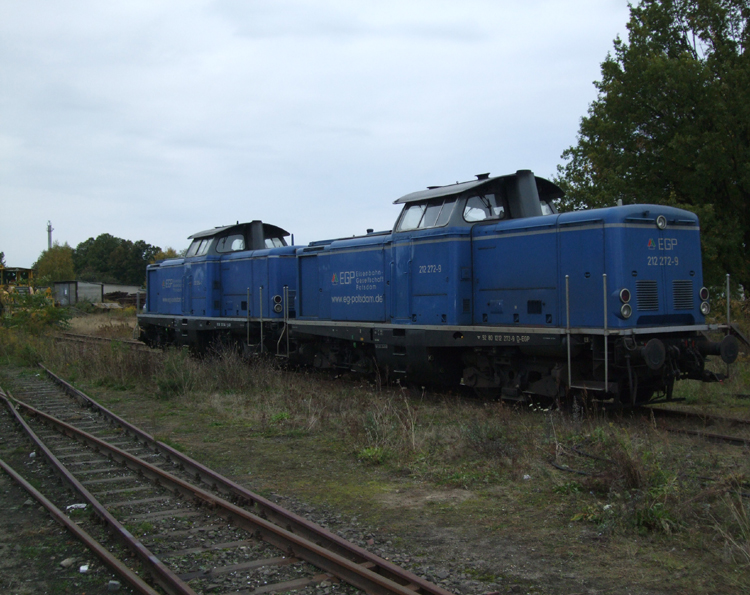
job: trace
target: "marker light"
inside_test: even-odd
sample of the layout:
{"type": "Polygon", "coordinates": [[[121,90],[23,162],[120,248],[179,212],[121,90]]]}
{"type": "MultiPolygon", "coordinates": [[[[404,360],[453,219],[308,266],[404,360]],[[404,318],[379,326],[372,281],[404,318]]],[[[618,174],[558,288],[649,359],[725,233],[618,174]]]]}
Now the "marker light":
{"type": "Polygon", "coordinates": [[[629,319],[632,314],[632,308],[629,304],[625,303],[621,307],[620,313],[624,319],[629,319]]]}
{"type": "Polygon", "coordinates": [[[709,314],[710,312],[710,306],[708,302],[702,302],[700,306],[700,310],[701,312],[704,316],[709,314]]]}
{"type": "Polygon", "coordinates": [[[699,295],[701,300],[704,301],[708,301],[709,297],[709,293],[708,288],[704,287],[700,289],[699,295]]]}
{"type": "Polygon", "coordinates": [[[619,295],[621,302],[625,303],[629,303],[630,299],[631,299],[631,295],[630,291],[626,288],[625,288],[621,290],[619,295]]]}

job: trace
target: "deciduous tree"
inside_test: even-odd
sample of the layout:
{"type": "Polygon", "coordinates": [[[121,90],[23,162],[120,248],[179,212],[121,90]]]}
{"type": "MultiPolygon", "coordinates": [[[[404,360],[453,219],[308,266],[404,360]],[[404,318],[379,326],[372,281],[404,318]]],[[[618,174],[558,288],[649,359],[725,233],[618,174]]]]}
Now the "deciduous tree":
{"type": "Polygon", "coordinates": [[[76,246],[74,257],[75,269],[79,279],[89,281],[93,281],[139,285],[145,281],[146,267],[160,248],[149,244],[142,240],[134,242],[104,233],[95,238],[90,238],[76,246]]]}
{"type": "Polygon", "coordinates": [[[569,210],[614,205],[618,199],[628,203],[653,203],[673,205],[693,211],[701,218],[704,258],[704,275],[707,283],[718,285],[727,271],[746,289],[750,288],[750,138],[750,55],[747,51],[750,40],[750,3],[746,0],[643,0],[631,9],[628,40],[615,39],[614,50],[601,65],[602,80],[595,83],[599,94],[581,121],[577,143],[562,154],[568,162],[558,168],[558,182],[568,193],[561,206],[569,210]]]}
{"type": "Polygon", "coordinates": [[[66,281],[75,279],[75,275],[73,261],[73,249],[66,243],[62,246],[56,241],[51,248],[42,252],[37,260],[32,266],[36,273],[36,280],[37,284],[50,285],[56,281],[66,281]]]}
{"type": "Polygon", "coordinates": [[[177,258],[184,255],[177,252],[174,248],[168,246],[155,254],[154,254],[150,262],[154,263],[158,261],[163,260],[174,258],[177,258]]]}

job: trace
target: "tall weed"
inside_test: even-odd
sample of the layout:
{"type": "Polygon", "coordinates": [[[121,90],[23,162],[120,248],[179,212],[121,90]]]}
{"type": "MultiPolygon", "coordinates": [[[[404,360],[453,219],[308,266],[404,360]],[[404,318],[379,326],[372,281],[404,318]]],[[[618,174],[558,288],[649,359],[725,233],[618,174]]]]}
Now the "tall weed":
{"type": "Polygon", "coordinates": [[[716,531],[725,543],[725,548],[735,563],[745,567],[750,567],[750,506],[743,499],[742,482],[732,481],[732,490],[723,495],[715,512],[711,517],[716,531]]]}
{"type": "Polygon", "coordinates": [[[52,328],[65,328],[69,325],[70,314],[66,309],[55,307],[54,302],[41,293],[27,295],[14,293],[4,298],[4,308],[3,313],[0,317],[0,325],[24,333],[39,335],[52,328]]]}

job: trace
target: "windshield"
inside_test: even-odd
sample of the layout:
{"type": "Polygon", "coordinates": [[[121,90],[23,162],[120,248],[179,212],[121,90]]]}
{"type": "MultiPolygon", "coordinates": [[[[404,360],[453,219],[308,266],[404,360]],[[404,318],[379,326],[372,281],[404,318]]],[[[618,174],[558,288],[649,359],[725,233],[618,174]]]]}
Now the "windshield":
{"type": "Polygon", "coordinates": [[[448,223],[455,204],[455,197],[450,197],[445,199],[441,198],[427,202],[416,204],[412,204],[405,207],[398,225],[396,231],[406,231],[410,230],[444,226],[448,223]]]}
{"type": "Polygon", "coordinates": [[[188,257],[198,256],[202,256],[206,254],[210,245],[212,238],[206,239],[195,239],[191,244],[186,255],[188,257]]]}

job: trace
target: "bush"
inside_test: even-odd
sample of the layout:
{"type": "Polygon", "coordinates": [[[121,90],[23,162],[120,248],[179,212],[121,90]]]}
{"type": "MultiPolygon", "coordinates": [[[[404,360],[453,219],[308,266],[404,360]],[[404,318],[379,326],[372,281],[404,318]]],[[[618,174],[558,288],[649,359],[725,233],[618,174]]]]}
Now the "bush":
{"type": "Polygon", "coordinates": [[[55,307],[54,302],[42,294],[12,294],[6,298],[4,312],[0,322],[4,327],[17,329],[21,331],[37,335],[51,328],[67,328],[70,316],[66,309],[55,307]]]}

